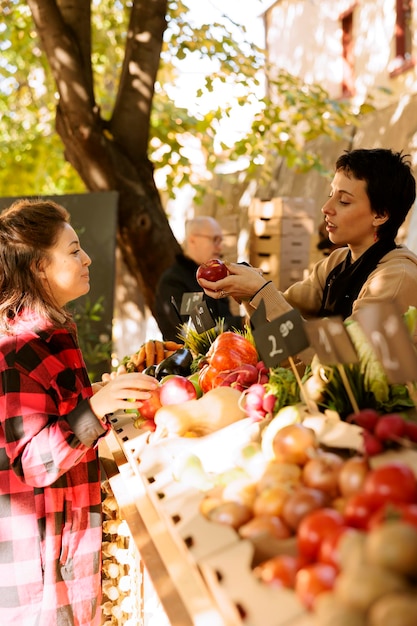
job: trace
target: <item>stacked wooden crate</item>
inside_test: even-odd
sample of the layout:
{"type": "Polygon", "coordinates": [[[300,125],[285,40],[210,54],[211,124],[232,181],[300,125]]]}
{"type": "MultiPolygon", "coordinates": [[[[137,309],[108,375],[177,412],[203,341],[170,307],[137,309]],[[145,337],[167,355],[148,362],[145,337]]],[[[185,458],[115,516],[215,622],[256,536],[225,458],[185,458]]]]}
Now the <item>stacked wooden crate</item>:
{"type": "Polygon", "coordinates": [[[295,282],[303,278],[310,265],[310,255],[312,239],[315,232],[315,223],[316,205],[313,199],[294,197],[277,197],[267,201],[256,198],[252,200],[249,210],[250,235],[249,244],[249,255],[251,265],[262,269],[266,278],[273,281],[280,290],[284,290],[295,282]]]}

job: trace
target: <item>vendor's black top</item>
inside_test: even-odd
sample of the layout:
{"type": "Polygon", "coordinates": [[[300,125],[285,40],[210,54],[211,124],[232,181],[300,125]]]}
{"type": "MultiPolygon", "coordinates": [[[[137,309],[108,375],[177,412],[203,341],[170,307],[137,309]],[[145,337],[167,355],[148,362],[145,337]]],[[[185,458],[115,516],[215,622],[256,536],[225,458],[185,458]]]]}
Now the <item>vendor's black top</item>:
{"type": "MultiPolygon", "coordinates": [[[[157,286],[156,292],[155,317],[164,339],[178,341],[181,323],[171,301],[172,296],[180,310],[183,293],[203,292],[195,277],[198,266],[193,260],[181,253],[176,256],[176,262],[162,274],[157,286]]],[[[235,328],[242,329],[242,317],[233,315],[230,310],[229,302],[225,298],[217,300],[204,295],[204,299],[214,319],[225,318],[224,330],[235,328]]],[[[189,316],[182,316],[183,323],[188,322],[189,316]]]]}

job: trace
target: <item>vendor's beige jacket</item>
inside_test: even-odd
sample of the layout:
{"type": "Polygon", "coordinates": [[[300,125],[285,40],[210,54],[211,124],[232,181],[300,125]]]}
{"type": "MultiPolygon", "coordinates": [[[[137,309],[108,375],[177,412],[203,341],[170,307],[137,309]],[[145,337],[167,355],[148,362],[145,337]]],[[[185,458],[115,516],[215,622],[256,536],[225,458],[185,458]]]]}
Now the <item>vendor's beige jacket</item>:
{"type": "MultiPolygon", "coordinates": [[[[404,246],[399,246],[382,258],[375,269],[369,276],[359,293],[358,297],[353,304],[352,315],[360,308],[374,301],[395,301],[401,313],[406,312],[409,306],[417,307],[417,256],[404,246]]],[[[314,266],[310,274],[305,280],[295,283],[284,292],[280,292],[272,283],[264,287],[246,306],[249,316],[256,309],[262,298],[265,302],[267,319],[272,320],[295,307],[305,319],[317,317],[321,304],[327,276],[337,265],[343,261],[348,252],[348,247],[337,249],[332,253],[314,266]]],[[[414,342],[417,346],[417,331],[414,337],[414,342]]]]}

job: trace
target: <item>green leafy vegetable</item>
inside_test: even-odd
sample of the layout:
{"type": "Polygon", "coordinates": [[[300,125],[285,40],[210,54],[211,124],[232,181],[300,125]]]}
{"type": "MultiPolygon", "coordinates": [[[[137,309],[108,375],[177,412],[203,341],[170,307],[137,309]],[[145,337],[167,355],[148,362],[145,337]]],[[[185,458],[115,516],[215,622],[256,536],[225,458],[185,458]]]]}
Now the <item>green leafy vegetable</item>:
{"type": "Polygon", "coordinates": [[[300,389],[296,378],[291,369],[280,367],[270,368],[269,381],[265,385],[265,387],[267,394],[273,394],[276,398],[273,413],[275,414],[284,406],[296,404],[300,402],[300,389]]]}
{"type": "MultiPolygon", "coordinates": [[[[400,412],[415,407],[406,385],[390,384],[381,363],[377,358],[360,325],[355,321],[347,321],[345,325],[354,345],[359,359],[358,363],[340,366],[345,370],[347,379],[359,408],[372,408],[382,413],[387,413],[395,411],[400,412]]],[[[353,410],[352,406],[338,367],[334,366],[324,366],[315,355],[310,367],[306,372],[303,383],[310,377],[314,377],[319,384],[321,382],[321,393],[317,400],[318,407],[322,410],[330,409],[338,412],[342,419],[347,417],[353,410]]],[[[413,334],[417,321],[417,310],[411,306],[404,317],[409,331],[413,334]]]]}

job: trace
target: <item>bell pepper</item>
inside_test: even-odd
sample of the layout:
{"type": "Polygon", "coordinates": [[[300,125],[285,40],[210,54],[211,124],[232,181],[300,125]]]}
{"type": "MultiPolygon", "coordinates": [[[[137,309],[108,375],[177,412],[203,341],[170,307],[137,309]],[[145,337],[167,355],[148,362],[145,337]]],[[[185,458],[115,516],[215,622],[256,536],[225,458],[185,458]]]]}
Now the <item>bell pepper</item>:
{"type": "Polygon", "coordinates": [[[217,336],[217,337],[210,347],[205,358],[201,363],[201,368],[199,372],[199,384],[204,394],[209,390],[221,385],[224,379],[224,374],[235,369],[241,365],[246,364],[256,365],[259,359],[257,351],[253,343],[241,334],[230,331],[226,331],[217,336]]]}

